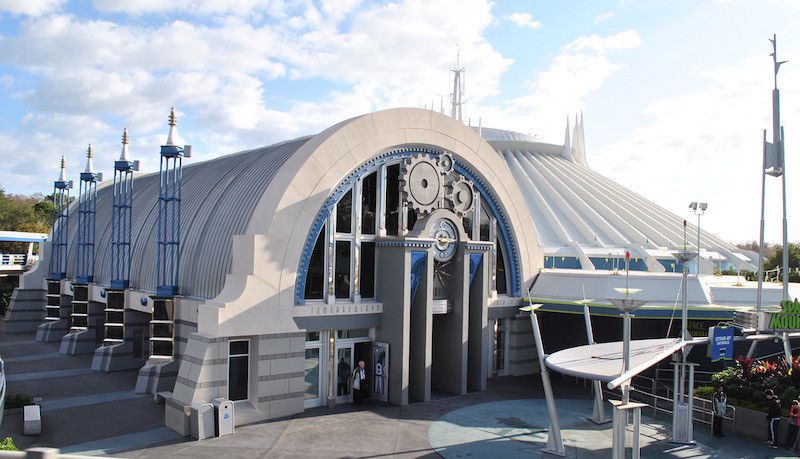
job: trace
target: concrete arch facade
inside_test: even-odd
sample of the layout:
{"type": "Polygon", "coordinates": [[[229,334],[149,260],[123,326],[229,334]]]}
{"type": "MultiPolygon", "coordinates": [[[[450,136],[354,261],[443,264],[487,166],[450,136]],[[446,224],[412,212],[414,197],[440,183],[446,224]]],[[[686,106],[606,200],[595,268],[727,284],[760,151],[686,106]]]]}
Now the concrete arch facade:
{"type": "MultiPolygon", "coordinates": [[[[167,425],[183,433],[187,425],[186,411],[190,403],[226,395],[227,343],[232,338],[250,339],[251,367],[251,395],[237,423],[274,418],[300,412],[303,408],[304,364],[306,331],[325,328],[332,330],[371,327],[373,339],[392,342],[395,367],[403,371],[393,376],[395,386],[404,388],[389,394],[389,401],[402,404],[429,396],[431,384],[430,349],[426,350],[427,363],[408,361],[409,330],[400,328],[398,334],[380,328],[388,310],[406,312],[397,318],[408,323],[410,302],[408,286],[398,294],[383,288],[386,297],[360,303],[351,301],[297,306],[295,298],[298,270],[308,236],[321,207],[348,174],[383,152],[407,146],[429,147],[452,154],[458,162],[470,168],[493,195],[507,221],[518,258],[518,283],[525,293],[542,265],[543,256],[522,194],[506,163],[474,130],[446,116],[430,111],[415,109],[393,109],[360,116],[331,127],[305,142],[275,174],[254,210],[245,234],[233,237],[232,266],[221,292],[214,298],[197,306],[197,333],[190,335],[180,367],[174,393],[167,407],[167,425]],[[415,365],[423,370],[409,381],[409,368],[415,365]],[[399,305],[389,304],[399,297],[399,305]]],[[[380,263],[398,263],[404,273],[410,269],[410,252],[430,249],[426,241],[381,243],[380,263]]],[[[485,375],[486,352],[470,349],[473,365],[467,375],[467,347],[454,351],[463,353],[463,366],[456,370],[464,375],[453,392],[466,391],[468,385],[479,388],[485,375]]],[[[483,310],[482,322],[468,325],[485,342],[488,268],[484,262],[477,278],[483,279],[482,302],[468,307],[469,297],[465,292],[463,309],[483,310]]],[[[465,244],[461,273],[469,271],[469,253],[485,253],[489,244],[465,244]]],[[[422,329],[430,336],[434,320],[429,316],[422,329]]],[[[466,332],[466,318],[454,328],[466,332]]]]}

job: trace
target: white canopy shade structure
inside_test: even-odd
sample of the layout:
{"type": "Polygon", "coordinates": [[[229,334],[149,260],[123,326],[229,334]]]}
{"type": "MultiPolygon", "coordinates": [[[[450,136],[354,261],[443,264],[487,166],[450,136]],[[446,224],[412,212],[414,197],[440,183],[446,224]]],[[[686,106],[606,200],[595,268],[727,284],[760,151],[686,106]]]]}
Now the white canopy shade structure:
{"type": "Polygon", "coordinates": [[[570,348],[549,355],[545,360],[546,365],[551,369],[559,373],[590,380],[599,380],[605,382],[615,382],[621,379],[614,387],[652,366],[679,350],[688,343],[673,338],[659,339],[632,340],[630,354],[631,369],[623,375],[623,342],[612,342],[593,344],[570,348]]]}

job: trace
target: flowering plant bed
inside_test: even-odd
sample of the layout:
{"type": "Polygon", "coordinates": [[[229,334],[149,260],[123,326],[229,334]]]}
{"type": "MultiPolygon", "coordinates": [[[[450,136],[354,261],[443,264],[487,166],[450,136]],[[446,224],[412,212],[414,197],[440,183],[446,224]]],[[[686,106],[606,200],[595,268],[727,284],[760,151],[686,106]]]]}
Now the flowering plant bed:
{"type": "Polygon", "coordinates": [[[788,408],[793,399],[800,399],[800,356],[793,358],[790,366],[784,358],[775,362],[765,361],[758,361],[754,359],[741,356],[736,358],[733,365],[712,376],[713,388],[709,389],[701,387],[695,392],[701,397],[710,397],[716,386],[722,385],[728,397],[728,404],[763,411],[766,404],[764,392],[770,388],[780,400],[782,406],[788,413],[788,408]]]}

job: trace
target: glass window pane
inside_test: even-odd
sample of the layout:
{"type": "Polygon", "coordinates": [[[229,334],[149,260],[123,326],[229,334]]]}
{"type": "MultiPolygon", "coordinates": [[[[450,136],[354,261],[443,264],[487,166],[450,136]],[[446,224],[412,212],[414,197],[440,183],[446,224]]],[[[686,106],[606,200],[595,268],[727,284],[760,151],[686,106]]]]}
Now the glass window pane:
{"type": "Polygon", "coordinates": [[[490,222],[491,218],[485,205],[481,205],[480,220],[479,224],[480,224],[479,230],[480,234],[480,241],[489,241],[490,226],[490,222]]]}
{"type": "Polygon", "coordinates": [[[336,232],[341,233],[351,233],[352,221],[352,188],[343,196],[337,204],[336,213],[336,232]]]}
{"type": "Polygon", "coordinates": [[[320,333],[317,331],[313,332],[307,332],[306,335],[306,341],[319,341],[320,339],[320,333]]]}
{"type": "Polygon", "coordinates": [[[236,341],[230,341],[229,346],[229,355],[241,355],[249,353],[249,340],[238,340],[236,341]]]}
{"type": "Polygon", "coordinates": [[[400,184],[399,180],[400,172],[400,164],[395,164],[387,167],[386,174],[386,231],[388,235],[398,235],[400,203],[400,184]]]}
{"type": "Polygon", "coordinates": [[[124,322],[124,311],[108,310],[106,312],[106,323],[123,324],[124,322]]]}
{"type": "Polygon", "coordinates": [[[505,366],[505,342],[506,340],[505,325],[502,319],[496,319],[495,324],[495,371],[503,371],[505,366]]]}
{"type": "Polygon", "coordinates": [[[325,261],[324,263],[325,243],[324,239],[325,231],[325,226],[323,226],[317,239],[309,261],[308,270],[306,274],[305,292],[304,299],[323,299],[323,295],[325,282],[325,261]]]}
{"type": "Polygon", "coordinates": [[[151,351],[152,355],[157,356],[173,356],[173,345],[172,341],[151,341],[151,351]]]}
{"type": "Polygon", "coordinates": [[[496,241],[497,252],[496,275],[496,288],[498,294],[507,294],[507,281],[505,261],[504,253],[500,237],[496,241]]]}
{"type": "Polygon", "coordinates": [[[473,238],[473,226],[472,213],[468,213],[470,214],[467,214],[462,218],[462,222],[463,228],[469,239],[472,240],[473,238]]]}
{"type": "Polygon", "coordinates": [[[351,384],[352,361],[351,348],[350,347],[338,349],[337,356],[337,396],[345,396],[350,394],[351,384]]]}
{"type": "Polygon", "coordinates": [[[337,331],[337,339],[351,338],[364,337],[369,337],[369,331],[368,327],[363,329],[338,330],[337,331]]]}
{"type": "Polygon", "coordinates": [[[173,325],[169,323],[152,323],[151,326],[152,327],[151,336],[155,338],[173,338],[173,325]]]}
{"type": "Polygon", "coordinates": [[[362,190],[361,201],[362,223],[361,234],[376,234],[375,230],[376,226],[377,192],[377,172],[373,172],[367,176],[362,180],[362,190]]]}
{"type": "Polygon", "coordinates": [[[361,245],[360,276],[361,283],[360,288],[360,293],[362,298],[374,298],[375,294],[375,243],[373,242],[363,241],[361,245]]]}
{"type": "Polygon", "coordinates": [[[350,276],[351,258],[350,249],[351,243],[348,241],[336,241],[335,252],[335,272],[334,293],[336,298],[348,299],[350,296],[350,276]]]}
{"type": "Polygon", "coordinates": [[[167,320],[172,321],[174,317],[173,311],[175,306],[171,300],[154,300],[153,317],[154,320],[167,320]]]}
{"type": "Polygon", "coordinates": [[[119,340],[123,339],[123,326],[114,326],[106,325],[106,338],[109,339],[119,339],[119,340]]]}
{"type": "Polygon", "coordinates": [[[320,348],[305,349],[305,388],[304,399],[315,399],[320,397],[319,387],[320,381],[320,348]]]}
{"type": "Polygon", "coordinates": [[[249,356],[236,356],[229,358],[229,377],[228,381],[229,399],[233,401],[242,400],[246,400],[248,397],[248,374],[249,356]]]}

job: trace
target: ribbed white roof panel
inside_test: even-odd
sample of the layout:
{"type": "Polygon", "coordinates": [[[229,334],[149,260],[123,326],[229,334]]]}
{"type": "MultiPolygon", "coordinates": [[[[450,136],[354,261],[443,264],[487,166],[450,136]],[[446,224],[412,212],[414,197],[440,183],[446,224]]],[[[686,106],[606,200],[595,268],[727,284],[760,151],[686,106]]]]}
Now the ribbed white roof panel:
{"type": "MultiPolygon", "coordinates": [[[[279,169],[310,137],[306,137],[257,149],[242,152],[194,164],[190,159],[184,161],[181,209],[181,261],[179,279],[180,294],[193,297],[212,298],[220,292],[231,265],[232,236],[244,233],[255,207],[268,185],[279,169]]],[[[157,206],[159,191],[159,173],[135,175],[132,227],[131,287],[147,291],[156,291],[157,206]]],[[[96,258],[94,278],[96,283],[108,284],[110,272],[112,189],[108,180],[98,190],[96,225],[96,258]]],[[[67,276],[74,279],[77,241],[77,213],[73,205],[69,228],[69,263],[67,276]]]]}
{"type": "MultiPolygon", "coordinates": [[[[614,247],[632,248],[639,246],[653,250],[661,248],[682,249],[683,218],[676,215],[589,168],[572,160],[573,155],[565,153],[565,147],[538,142],[528,135],[495,129],[483,128],[481,133],[508,165],[521,188],[530,208],[542,247],[563,247],[575,243],[585,248],[614,247]]],[[[741,255],[743,251],[715,235],[702,231],[701,245],[704,250],[718,252],[733,263],[754,269],[753,264],[744,261],[741,255]]],[[[689,223],[690,234],[695,235],[697,228],[689,223]]],[[[694,248],[694,238],[690,238],[689,245],[694,248]]]]}

